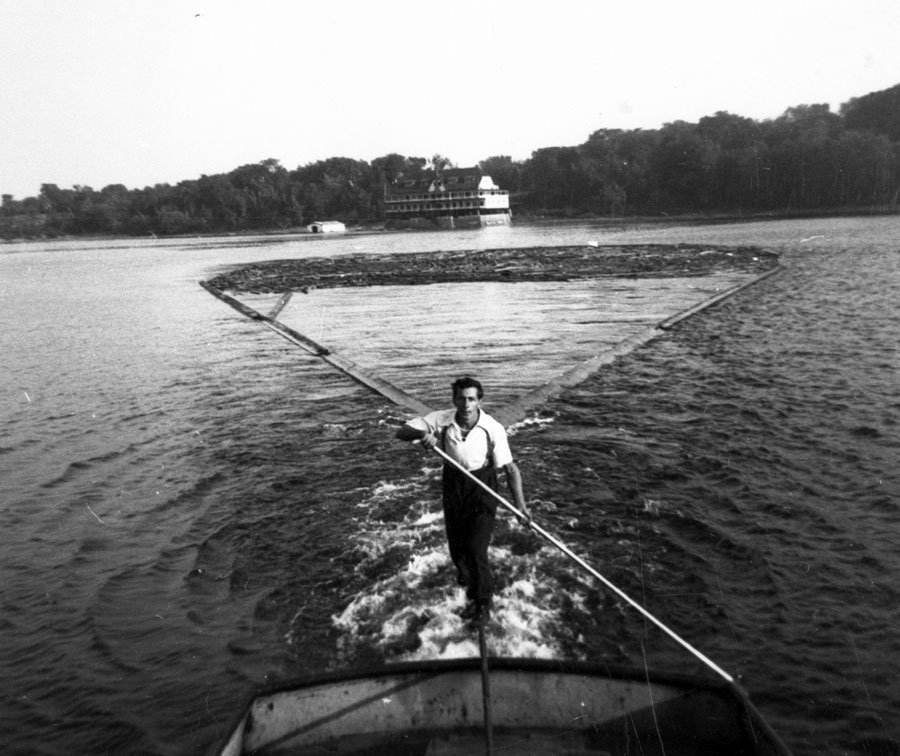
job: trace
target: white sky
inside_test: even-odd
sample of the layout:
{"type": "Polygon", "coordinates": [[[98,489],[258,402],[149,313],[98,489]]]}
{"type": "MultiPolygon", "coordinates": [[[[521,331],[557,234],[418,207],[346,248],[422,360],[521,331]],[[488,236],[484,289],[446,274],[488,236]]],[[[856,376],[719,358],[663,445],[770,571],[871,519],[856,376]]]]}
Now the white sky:
{"type": "Polygon", "coordinates": [[[847,99],[900,84],[900,0],[556,0],[538,3],[528,0],[187,0],[0,0],[0,191],[21,198],[38,194],[41,183],[102,187],[115,182],[134,188],[214,174],[272,157],[288,168],[333,156],[370,160],[390,152],[427,157],[439,152],[463,167],[500,153],[522,160],[541,147],[580,144],[598,128],[654,128],[679,119],[693,122],[720,109],[759,120],[774,118],[794,104],[829,103],[834,111],[847,99]]]}

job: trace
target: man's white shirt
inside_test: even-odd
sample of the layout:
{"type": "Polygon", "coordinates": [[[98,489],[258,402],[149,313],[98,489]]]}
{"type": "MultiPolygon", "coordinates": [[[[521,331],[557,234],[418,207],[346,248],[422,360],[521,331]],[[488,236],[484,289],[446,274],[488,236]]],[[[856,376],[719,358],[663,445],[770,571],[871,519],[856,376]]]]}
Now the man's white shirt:
{"type": "Polygon", "coordinates": [[[481,409],[475,426],[466,435],[455,420],[456,408],[433,412],[409,421],[409,425],[420,430],[425,430],[436,434],[439,439],[444,439],[443,451],[467,470],[476,470],[482,468],[491,460],[494,467],[500,469],[513,461],[505,429],[500,423],[481,409]]]}

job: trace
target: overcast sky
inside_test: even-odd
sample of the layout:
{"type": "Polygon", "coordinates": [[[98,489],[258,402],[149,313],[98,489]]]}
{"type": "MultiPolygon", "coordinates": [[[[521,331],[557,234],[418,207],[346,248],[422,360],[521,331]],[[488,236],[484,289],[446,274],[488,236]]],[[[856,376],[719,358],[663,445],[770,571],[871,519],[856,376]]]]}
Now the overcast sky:
{"type": "Polygon", "coordinates": [[[739,3],[726,0],[451,0],[322,0],[0,0],[0,191],[21,198],[38,194],[41,184],[140,187],[225,172],[243,164],[276,157],[287,169],[335,155],[367,160],[392,152],[427,157],[439,152],[463,167],[495,154],[523,159],[540,147],[579,144],[599,128],[654,128],[675,120],[692,121],[721,110],[760,120],[774,118],[794,104],[829,103],[835,112],[847,99],[900,84],[900,0],[761,0],[739,3]]]}

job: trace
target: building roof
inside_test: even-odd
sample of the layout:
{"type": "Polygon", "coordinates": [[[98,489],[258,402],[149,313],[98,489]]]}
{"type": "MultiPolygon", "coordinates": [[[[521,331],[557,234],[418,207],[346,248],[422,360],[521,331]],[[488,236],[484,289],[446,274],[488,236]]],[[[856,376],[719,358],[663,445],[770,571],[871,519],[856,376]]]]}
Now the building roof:
{"type": "Polygon", "coordinates": [[[390,186],[389,193],[395,195],[413,193],[422,193],[432,191],[433,185],[437,191],[476,191],[481,187],[483,179],[491,179],[479,167],[470,168],[450,168],[437,172],[432,169],[425,170],[412,174],[407,174],[399,178],[390,186]]]}

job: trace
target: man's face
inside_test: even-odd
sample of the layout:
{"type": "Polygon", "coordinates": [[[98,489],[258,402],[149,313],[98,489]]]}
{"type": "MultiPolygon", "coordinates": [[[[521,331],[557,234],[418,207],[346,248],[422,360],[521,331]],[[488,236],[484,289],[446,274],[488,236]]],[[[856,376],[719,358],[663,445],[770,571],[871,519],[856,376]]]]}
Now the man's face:
{"type": "Polygon", "coordinates": [[[464,420],[468,422],[477,419],[480,408],[480,401],[478,398],[478,392],[476,388],[471,387],[458,390],[455,394],[453,401],[457,410],[457,414],[464,420]]]}

